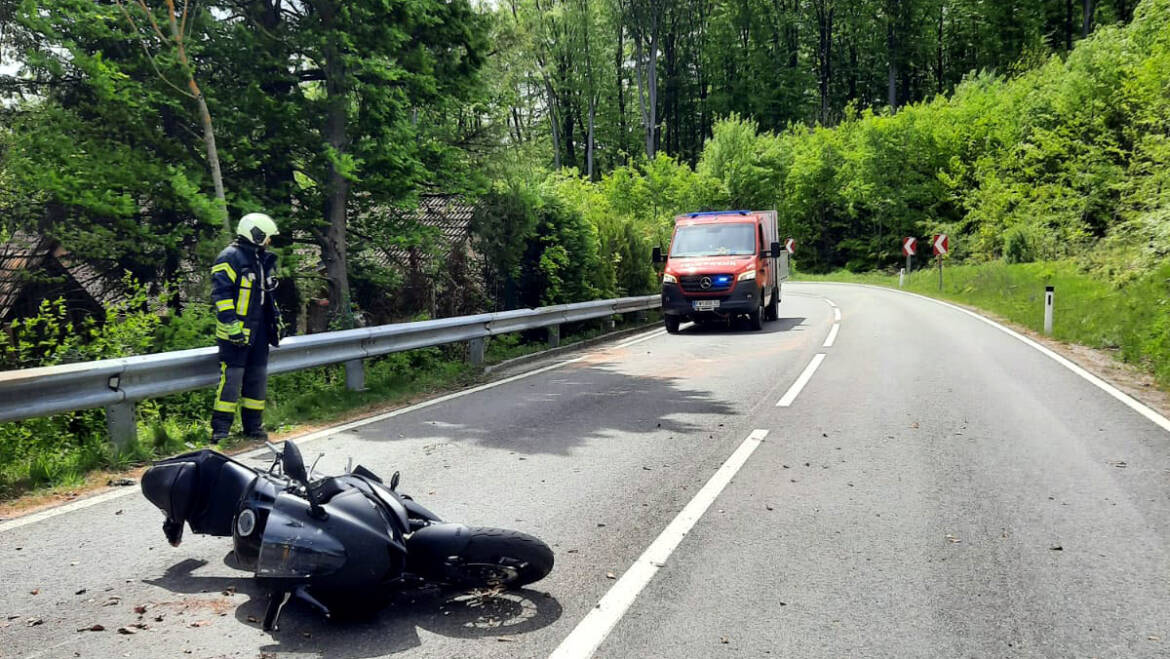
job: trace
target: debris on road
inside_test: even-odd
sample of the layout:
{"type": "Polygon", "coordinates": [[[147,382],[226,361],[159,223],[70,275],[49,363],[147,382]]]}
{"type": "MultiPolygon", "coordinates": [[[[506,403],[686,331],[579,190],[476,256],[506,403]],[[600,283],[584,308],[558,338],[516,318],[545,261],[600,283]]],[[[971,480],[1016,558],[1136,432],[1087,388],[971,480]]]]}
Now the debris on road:
{"type": "Polygon", "coordinates": [[[109,479],[107,482],[107,486],[118,487],[124,487],[133,486],[138,483],[133,479],[127,478],[118,478],[116,479],[109,479]]]}
{"type": "Polygon", "coordinates": [[[105,630],[104,626],[100,624],[94,624],[94,625],[87,627],[80,628],[76,631],[81,632],[100,632],[105,630]]]}
{"type": "Polygon", "coordinates": [[[116,630],[119,634],[128,635],[132,635],[136,633],[136,631],[130,628],[126,627],[120,627],[116,630]]]}
{"type": "Polygon", "coordinates": [[[1049,547],[1050,550],[1055,551],[1062,551],[1063,549],[1062,545],[1054,545],[1049,547]]]}
{"type": "Polygon", "coordinates": [[[945,537],[948,542],[952,544],[957,544],[963,542],[959,538],[948,533],[945,537]]]}
{"type": "Polygon", "coordinates": [[[726,636],[722,636],[720,639],[720,643],[723,644],[728,644],[730,639],[726,636]]]}
{"type": "Polygon", "coordinates": [[[26,626],[31,627],[42,625],[44,621],[42,618],[29,618],[26,623],[26,626]]]}
{"type": "Polygon", "coordinates": [[[607,572],[605,576],[609,579],[616,579],[616,577],[615,573],[611,572],[607,572]]]}

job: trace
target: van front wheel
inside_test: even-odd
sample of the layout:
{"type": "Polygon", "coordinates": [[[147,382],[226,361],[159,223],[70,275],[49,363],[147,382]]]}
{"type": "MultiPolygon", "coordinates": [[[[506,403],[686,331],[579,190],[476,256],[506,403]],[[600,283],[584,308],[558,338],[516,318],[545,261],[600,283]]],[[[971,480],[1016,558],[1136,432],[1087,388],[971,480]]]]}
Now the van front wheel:
{"type": "Polygon", "coordinates": [[[664,315],[664,323],[666,331],[671,334],[678,334],[681,322],[681,317],[674,315],[664,315]]]}
{"type": "Polygon", "coordinates": [[[756,309],[748,315],[749,324],[749,328],[754,331],[759,331],[763,329],[763,323],[765,312],[762,297],[756,309]]]}
{"type": "Polygon", "coordinates": [[[765,320],[770,321],[774,321],[778,319],[779,310],[778,308],[780,300],[779,299],[779,287],[773,287],[771,299],[769,303],[766,307],[765,320]]]}

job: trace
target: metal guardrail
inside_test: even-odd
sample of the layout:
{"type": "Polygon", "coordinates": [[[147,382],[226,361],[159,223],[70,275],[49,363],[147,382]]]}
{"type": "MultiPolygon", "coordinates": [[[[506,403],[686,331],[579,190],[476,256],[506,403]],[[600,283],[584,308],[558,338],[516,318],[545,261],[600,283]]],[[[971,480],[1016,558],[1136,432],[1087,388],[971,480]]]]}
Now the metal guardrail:
{"type": "MultiPolygon", "coordinates": [[[[137,433],[133,406],[137,401],[215,386],[220,376],[216,347],[195,349],[64,365],[0,372],[0,422],[27,419],[105,406],[110,436],[116,445],[123,445],[137,433]]],[[[559,325],[660,308],[661,297],[650,295],[388,325],[290,337],[270,353],[269,373],[278,374],[333,364],[345,364],[347,388],[358,390],[364,388],[364,359],[402,351],[466,341],[470,343],[470,360],[482,365],[487,336],[548,327],[551,346],[559,344],[559,325]]]]}

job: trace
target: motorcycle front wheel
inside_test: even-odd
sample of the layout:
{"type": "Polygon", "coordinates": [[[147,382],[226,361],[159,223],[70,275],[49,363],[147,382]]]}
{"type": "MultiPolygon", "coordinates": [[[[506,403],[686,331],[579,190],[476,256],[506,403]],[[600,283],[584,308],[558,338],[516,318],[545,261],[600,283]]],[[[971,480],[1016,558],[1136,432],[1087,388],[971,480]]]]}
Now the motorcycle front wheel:
{"type": "Polygon", "coordinates": [[[517,531],[484,527],[469,527],[469,544],[454,557],[445,557],[445,563],[440,571],[444,581],[459,587],[518,588],[544,578],[552,569],[554,562],[553,552],[544,542],[533,536],[517,531]]]}

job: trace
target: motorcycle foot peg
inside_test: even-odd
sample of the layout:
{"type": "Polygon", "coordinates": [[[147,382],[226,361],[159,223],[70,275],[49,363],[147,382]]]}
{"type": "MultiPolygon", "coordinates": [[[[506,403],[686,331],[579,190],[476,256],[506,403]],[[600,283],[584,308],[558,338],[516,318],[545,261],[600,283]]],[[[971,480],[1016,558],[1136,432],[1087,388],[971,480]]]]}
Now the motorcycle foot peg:
{"type": "Polygon", "coordinates": [[[268,603],[262,627],[263,631],[279,631],[279,618],[284,607],[291,597],[292,593],[289,591],[274,591],[269,594],[268,603]]]}

